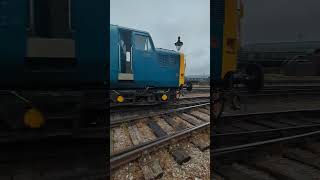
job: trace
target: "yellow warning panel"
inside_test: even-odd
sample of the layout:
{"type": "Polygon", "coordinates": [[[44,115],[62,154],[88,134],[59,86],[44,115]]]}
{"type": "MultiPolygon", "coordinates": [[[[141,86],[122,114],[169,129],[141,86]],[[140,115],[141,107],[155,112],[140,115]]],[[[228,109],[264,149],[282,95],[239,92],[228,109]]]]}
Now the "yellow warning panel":
{"type": "Polygon", "coordinates": [[[179,86],[184,85],[185,81],[185,63],[184,54],[182,53],[180,53],[180,69],[179,82],[179,86]]]}
{"type": "Polygon", "coordinates": [[[239,31],[240,15],[238,11],[238,7],[237,0],[225,0],[225,15],[224,32],[223,47],[222,70],[221,74],[221,78],[224,78],[227,73],[235,71],[237,67],[237,63],[238,51],[240,45],[239,42],[239,31]]]}

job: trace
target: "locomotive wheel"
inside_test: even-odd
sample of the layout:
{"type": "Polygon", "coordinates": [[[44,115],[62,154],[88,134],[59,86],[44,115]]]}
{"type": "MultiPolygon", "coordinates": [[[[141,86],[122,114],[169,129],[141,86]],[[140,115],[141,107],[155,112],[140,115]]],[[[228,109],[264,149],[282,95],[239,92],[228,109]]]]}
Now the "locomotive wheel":
{"type": "Polygon", "coordinates": [[[249,92],[257,92],[263,88],[264,82],[264,73],[262,67],[256,64],[249,64],[246,68],[246,72],[248,79],[247,77],[246,85],[248,89],[249,92]]]}

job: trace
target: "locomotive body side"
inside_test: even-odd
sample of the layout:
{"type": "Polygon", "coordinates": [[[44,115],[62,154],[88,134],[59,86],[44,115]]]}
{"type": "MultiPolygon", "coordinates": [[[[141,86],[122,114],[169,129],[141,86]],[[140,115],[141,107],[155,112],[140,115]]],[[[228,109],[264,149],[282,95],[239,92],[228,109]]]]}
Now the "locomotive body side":
{"type": "Polygon", "coordinates": [[[63,1],[49,0],[3,0],[0,4],[0,86],[1,90],[0,99],[0,124],[4,123],[8,128],[18,130],[25,128],[51,128],[55,127],[60,129],[81,127],[87,128],[90,123],[88,116],[96,122],[97,111],[105,110],[107,81],[109,78],[107,73],[108,61],[108,41],[109,33],[105,28],[108,24],[108,14],[106,9],[108,5],[106,1],[96,1],[89,3],[85,0],[67,0],[63,1]],[[42,114],[42,119],[40,118],[39,114],[42,114]],[[56,121],[58,116],[60,120],[56,121]]]}
{"type": "Polygon", "coordinates": [[[107,22],[108,15],[104,9],[108,5],[104,1],[96,1],[88,4],[85,0],[70,1],[66,1],[18,0],[5,1],[0,7],[1,16],[0,23],[0,71],[2,75],[0,77],[1,87],[6,88],[34,88],[59,87],[92,87],[97,86],[105,88],[105,84],[107,80],[107,54],[105,50],[108,46],[107,41],[109,33],[105,29],[107,22]],[[47,14],[47,10],[51,13],[51,17],[47,14]],[[68,8],[68,12],[61,11],[68,8]]]}

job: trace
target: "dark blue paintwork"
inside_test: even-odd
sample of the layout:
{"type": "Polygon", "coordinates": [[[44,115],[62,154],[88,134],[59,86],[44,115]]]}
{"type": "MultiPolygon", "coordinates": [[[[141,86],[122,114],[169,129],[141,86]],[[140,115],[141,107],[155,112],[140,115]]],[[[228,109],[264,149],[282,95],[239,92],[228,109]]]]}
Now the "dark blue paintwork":
{"type": "Polygon", "coordinates": [[[211,25],[212,37],[215,39],[216,43],[216,47],[212,48],[212,53],[211,51],[212,57],[211,70],[212,74],[211,75],[214,81],[221,81],[223,77],[221,77],[222,67],[222,59],[223,41],[224,21],[225,3],[224,1],[226,0],[216,0],[212,2],[212,12],[211,25]]]}
{"type": "Polygon", "coordinates": [[[134,80],[132,81],[118,81],[119,65],[119,29],[126,29],[132,31],[132,40],[137,35],[141,35],[151,37],[148,32],[132,29],[122,27],[114,25],[110,25],[110,80],[112,89],[132,89],[132,88],[136,89],[149,87],[164,88],[179,88],[180,54],[174,51],[170,50],[159,49],[155,48],[151,38],[152,51],[149,52],[137,50],[135,49],[135,45],[133,42],[133,51],[132,56],[134,80]]]}
{"type": "Polygon", "coordinates": [[[8,83],[14,81],[20,81],[19,77],[22,78],[23,65],[24,57],[26,50],[26,37],[27,33],[26,29],[27,25],[27,5],[27,0],[1,0],[0,11],[0,74],[0,83],[8,83]]]}
{"type": "Polygon", "coordinates": [[[109,2],[104,0],[94,0],[89,2],[86,0],[71,0],[71,10],[72,24],[74,32],[72,35],[76,45],[76,64],[73,68],[63,69],[56,71],[47,71],[35,72],[25,67],[27,33],[28,13],[29,7],[28,0],[0,0],[0,87],[6,86],[11,87],[30,86],[34,88],[42,86],[75,86],[79,87],[100,86],[105,86],[108,78],[107,67],[108,54],[107,54],[109,34],[105,27],[109,25],[108,19],[109,15],[107,10],[109,2]]]}

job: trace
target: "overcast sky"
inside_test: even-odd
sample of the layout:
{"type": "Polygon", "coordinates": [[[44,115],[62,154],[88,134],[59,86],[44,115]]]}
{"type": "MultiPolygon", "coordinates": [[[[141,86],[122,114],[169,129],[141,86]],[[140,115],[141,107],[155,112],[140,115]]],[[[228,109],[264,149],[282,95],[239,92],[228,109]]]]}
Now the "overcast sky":
{"type": "Polygon", "coordinates": [[[244,17],[242,23],[242,31],[243,43],[267,42],[278,41],[289,41],[304,40],[309,41],[316,40],[320,40],[320,25],[319,21],[320,17],[320,0],[244,0],[244,17]]]}
{"type": "Polygon", "coordinates": [[[181,39],[184,43],[182,50],[186,55],[187,65],[187,75],[195,75],[210,74],[210,8],[209,4],[210,0],[111,0],[110,4],[111,8],[111,23],[114,24],[147,31],[151,34],[153,40],[156,47],[176,50],[174,44],[177,40],[177,36],[181,36],[181,39]]]}

